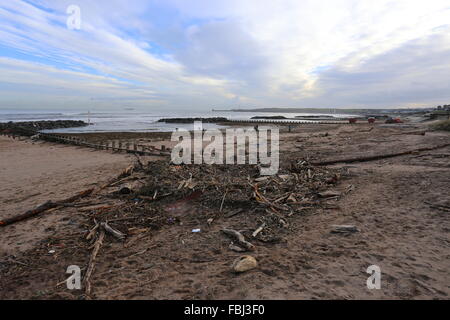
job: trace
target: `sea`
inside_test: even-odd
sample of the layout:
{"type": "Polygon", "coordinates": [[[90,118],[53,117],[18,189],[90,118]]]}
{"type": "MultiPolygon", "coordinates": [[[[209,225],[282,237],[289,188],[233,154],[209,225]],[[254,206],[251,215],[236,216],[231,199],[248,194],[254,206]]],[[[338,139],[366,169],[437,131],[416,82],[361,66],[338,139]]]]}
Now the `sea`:
{"type": "MultiPolygon", "coordinates": [[[[8,122],[54,120],[82,120],[90,124],[89,126],[74,128],[67,128],[52,130],[46,132],[72,133],[116,132],[171,132],[178,128],[184,128],[192,130],[192,124],[175,124],[159,122],[157,121],[163,118],[187,118],[200,117],[204,118],[217,117],[223,117],[233,120],[248,120],[256,116],[283,116],[290,119],[295,119],[296,116],[331,116],[336,119],[349,117],[349,115],[339,114],[286,113],[250,112],[218,111],[172,111],[138,112],[134,111],[108,112],[66,112],[44,111],[22,111],[0,110],[0,122],[8,122]]],[[[215,128],[221,128],[223,127],[215,124],[203,123],[204,129],[215,128]]],[[[297,121],[305,121],[303,120],[294,120],[297,121]]]]}

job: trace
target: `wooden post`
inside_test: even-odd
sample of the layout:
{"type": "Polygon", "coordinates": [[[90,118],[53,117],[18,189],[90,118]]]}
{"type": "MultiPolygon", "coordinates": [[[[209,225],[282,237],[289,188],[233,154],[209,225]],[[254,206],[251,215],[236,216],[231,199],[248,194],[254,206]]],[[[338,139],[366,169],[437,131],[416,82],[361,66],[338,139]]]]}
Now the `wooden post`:
{"type": "Polygon", "coordinates": [[[166,146],[165,145],[161,145],[161,151],[166,151],[166,146]]]}

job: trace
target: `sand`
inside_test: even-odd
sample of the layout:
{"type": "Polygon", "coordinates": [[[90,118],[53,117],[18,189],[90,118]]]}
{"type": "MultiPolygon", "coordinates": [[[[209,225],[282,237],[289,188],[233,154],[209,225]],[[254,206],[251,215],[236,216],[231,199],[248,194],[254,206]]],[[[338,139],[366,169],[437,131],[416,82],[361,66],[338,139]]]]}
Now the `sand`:
{"type": "MultiPolygon", "coordinates": [[[[448,212],[429,205],[436,203],[450,206],[450,147],[372,162],[335,165],[348,171],[348,175],[338,185],[345,195],[328,209],[319,209],[311,214],[299,216],[290,235],[281,242],[272,244],[256,242],[257,248],[253,255],[259,261],[256,269],[237,275],[229,267],[239,254],[230,251],[220,230],[227,221],[218,221],[213,224],[175,225],[153,232],[127,248],[119,242],[111,240],[101,249],[92,281],[95,298],[102,299],[448,299],[450,292],[450,224],[448,212]],[[367,270],[370,265],[379,265],[382,273],[382,290],[367,290],[367,270]],[[357,226],[360,232],[346,235],[329,233],[333,224],[348,224],[357,226]],[[194,226],[202,229],[202,233],[191,233],[194,226]]],[[[20,212],[45,200],[71,195],[115,174],[133,160],[128,156],[42,143],[19,142],[0,138],[2,187],[0,192],[4,215],[20,212]]],[[[78,299],[83,292],[74,292],[55,285],[65,279],[65,268],[70,264],[86,265],[88,257],[74,252],[72,257],[46,253],[45,248],[71,247],[72,242],[64,243],[65,235],[84,233],[76,208],[66,209],[3,228],[0,237],[1,248],[0,257],[0,298],[78,299]],[[36,252],[43,254],[42,259],[36,259],[36,252]]],[[[424,136],[409,132],[426,129],[425,125],[417,124],[409,127],[359,126],[304,126],[292,133],[282,135],[281,150],[282,157],[294,159],[309,157],[314,160],[394,152],[450,143],[450,134],[445,132],[429,132],[424,136]]]]}
{"type": "MultiPolygon", "coordinates": [[[[44,142],[32,142],[28,139],[22,141],[0,136],[0,217],[5,218],[25,212],[49,200],[57,200],[69,197],[77,192],[88,188],[94,184],[107,181],[113,175],[127,166],[131,160],[130,156],[119,154],[114,154],[44,142]]],[[[41,239],[49,235],[42,230],[54,227],[55,220],[61,219],[59,215],[49,215],[36,225],[36,221],[30,220],[14,226],[14,233],[9,229],[2,230],[0,245],[0,251],[14,254],[29,249],[41,239]]]]}

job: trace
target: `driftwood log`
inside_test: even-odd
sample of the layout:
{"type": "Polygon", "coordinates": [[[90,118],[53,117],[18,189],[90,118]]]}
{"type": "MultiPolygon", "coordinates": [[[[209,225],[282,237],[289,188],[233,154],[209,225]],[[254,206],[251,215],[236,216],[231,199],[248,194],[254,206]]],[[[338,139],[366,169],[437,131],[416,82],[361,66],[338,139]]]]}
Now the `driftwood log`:
{"type": "Polygon", "coordinates": [[[120,240],[124,240],[126,237],[126,235],[119,231],[113,228],[106,222],[103,222],[99,225],[109,234],[110,234],[116,238],[120,240]]]}
{"type": "Polygon", "coordinates": [[[51,201],[48,201],[34,209],[28,211],[23,214],[19,215],[6,219],[0,221],[0,228],[17,222],[22,221],[35,216],[51,209],[56,209],[54,208],[62,207],[75,201],[82,198],[89,196],[95,189],[88,189],[74,196],[67,199],[55,202],[51,201]]]}
{"type": "Polygon", "coordinates": [[[352,233],[359,232],[359,230],[356,226],[350,225],[332,225],[332,228],[331,233],[352,233]]]}
{"type": "Polygon", "coordinates": [[[237,241],[238,245],[239,245],[248,250],[253,251],[255,248],[255,246],[249,242],[245,240],[245,238],[240,232],[230,229],[223,229],[222,232],[232,237],[237,241]]]}
{"type": "Polygon", "coordinates": [[[91,286],[90,279],[93,272],[94,271],[95,263],[96,258],[101,247],[105,236],[105,232],[102,228],[99,233],[99,235],[94,245],[89,262],[86,273],[84,279],[85,289],[86,299],[90,299],[91,290],[91,286]]]}
{"type": "Polygon", "coordinates": [[[450,145],[449,143],[438,146],[430,147],[426,147],[412,150],[394,153],[369,156],[358,157],[341,159],[329,160],[317,162],[312,162],[312,165],[320,166],[337,164],[340,163],[346,163],[365,162],[372,161],[389,158],[406,155],[415,153],[420,152],[434,150],[444,148],[450,145]]]}

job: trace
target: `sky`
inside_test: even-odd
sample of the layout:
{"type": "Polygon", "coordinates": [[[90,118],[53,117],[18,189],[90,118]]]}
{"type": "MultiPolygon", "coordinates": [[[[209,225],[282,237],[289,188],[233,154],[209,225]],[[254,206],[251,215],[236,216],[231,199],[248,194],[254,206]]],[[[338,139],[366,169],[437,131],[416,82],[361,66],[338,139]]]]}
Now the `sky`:
{"type": "Polygon", "coordinates": [[[168,0],[0,0],[0,109],[34,110],[43,109],[62,110],[118,110],[129,108],[146,111],[281,107],[351,108],[430,107],[450,103],[450,0],[442,0],[168,0]],[[79,8],[79,14],[67,8],[79,8]]]}

